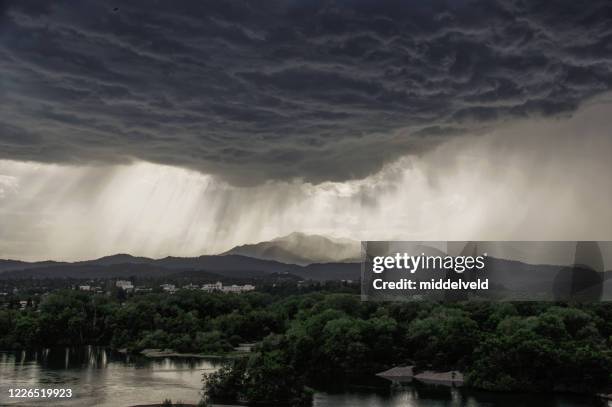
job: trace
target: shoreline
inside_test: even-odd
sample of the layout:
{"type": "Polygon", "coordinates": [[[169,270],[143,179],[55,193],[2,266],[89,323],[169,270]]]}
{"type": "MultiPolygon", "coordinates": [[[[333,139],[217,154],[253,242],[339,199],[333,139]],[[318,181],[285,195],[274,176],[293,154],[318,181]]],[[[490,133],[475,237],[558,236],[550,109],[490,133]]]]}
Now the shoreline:
{"type": "MultiPolygon", "coordinates": [[[[164,407],[166,406],[162,403],[156,403],[152,404],[144,404],[132,405],[128,407],[164,407]]],[[[245,407],[244,405],[240,405],[218,404],[209,404],[210,407],[245,407]]],[[[196,407],[199,405],[192,403],[181,403],[179,404],[174,404],[171,406],[176,407],[196,407]]]]}
{"type": "MultiPolygon", "coordinates": [[[[499,391],[474,387],[465,383],[462,372],[455,371],[455,376],[452,375],[453,371],[423,371],[417,374],[414,370],[414,366],[411,365],[407,366],[396,366],[384,371],[373,374],[378,377],[386,379],[392,382],[404,383],[408,384],[414,381],[429,385],[451,387],[460,387],[467,389],[500,394],[509,393],[516,393],[516,391],[499,391]]],[[[145,349],[139,352],[131,352],[125,348],[113,350],[122,354],[128,355],[141,356],[152,359],[161,358],[188,358],[199,359],[228,360],[249,356],[250,352],[245,352],[235,351],[231,353],[221,355],[217,354],[183,353],[168,349],[154,349],[156,348],[145,349]]],[[[534,394],[544,393],[557,394],[570,394],[593,397],[612,402],[612,389],[607,389],[594,393],[584,393],[568,391],[555,391],[535,392],[534,394]]],[[[151,407],[164,406],[160,403],[155,404],[140,404],[129,407],[151,407]]],[[[212,407],[240,407],[236,405],[217,404],[213,404],[212,407]]],[[[14,349],[0,349],[0,352],[14,352],[19,351],[14,349]]],[[[189,403],[185,403],[184,406],[197,406],[197,404],[189,403]]],[[[32,351],[36,349],[28,349],[32,351]]]]}
{"type": "MultiPolygon", "coordinates": [[[[396,366],[381,372],[374,374],[393,383],[402,384],[410,384],[416,382],[428,385],[451,387],[462,387],[468,389],[498,393],[515,393],[512,391],[498,391],[473,387],[467,384],[464,379],[464,374],[459,371],[437,371],[427,370],[415,373],[415,365],[410,365],[406,366],[396,366]]],[[[608,389],[605,393],[578,393],[568,392],[569,393],[594,397],[612,401],[612,393],[607,393],[608,389]]],[[[558,394],[562,394],[567,392],[560,391],[552,391],[549,393],[558,394]]]]}
{"type": "MultiPolygon", "coordinates": [[[[231,359],[243,357],[249,354],[249,352],[234,352],[226,354],[211,354],[189,353],[185,353],[177,352],[173,350],[169,349],[144,349],[141,351],[134,354],[141,355],[148,358],[162,358],[166,357],[185,358],[212,359],[231,359]]],[[[124,349],[120,349],[118,352],[128,354],[131,353],[124,349]]]]}

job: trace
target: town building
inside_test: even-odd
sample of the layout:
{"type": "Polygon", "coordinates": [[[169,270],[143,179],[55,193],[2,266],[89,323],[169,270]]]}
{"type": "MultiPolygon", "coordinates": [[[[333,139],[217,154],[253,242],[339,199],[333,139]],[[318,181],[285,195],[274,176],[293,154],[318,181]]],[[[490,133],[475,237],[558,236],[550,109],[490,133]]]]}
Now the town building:
{"type": "Polygon", "coordinates": [[[163,291],[169,293],[175,293],[177,290],[175,285],[173,284],[162,284],[160,286],[163,291]]]}
{"type": "Polygon", "coordinates": [[[203,284],[201,288],[201,290],[206,291],[204,292],[222,291],[223,287],[223,284],[219,281],[213,284],[203,284]]]}
{"type": "Polygon", "coordinates": [[[134,289],[134,287],[131,281],[127,280],[117,280],[115,284],[116,286],[117,287],[122,289],[125,291],[133,291],[134,289]]]}

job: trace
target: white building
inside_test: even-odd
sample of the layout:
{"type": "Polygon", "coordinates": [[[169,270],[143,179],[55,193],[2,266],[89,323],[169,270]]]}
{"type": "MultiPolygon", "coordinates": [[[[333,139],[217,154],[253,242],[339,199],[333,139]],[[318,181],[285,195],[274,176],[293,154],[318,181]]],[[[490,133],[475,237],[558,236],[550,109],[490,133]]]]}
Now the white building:
{"type": "Polygon", "coordinates": [[[220,281],[217,282],[213,284],[203,284],[201,288],[201,290],[208,292],[218,291],[222,291],[223,287],[223,285],[220,281]]]}
{"type": "Polygon", "coordinates": [[[173,293],[177,291],[176,286],[173,284],[162,284],[160,286],[164,292],[173,293]]]}
{"type": "Polygon", "coordinates": [[[236,285],[226,286],[222,287],[222,291],[225,293],[240,293],[254,290],[256,288],[252,285],[248,284],[244,285],[236,285]]]}
{"type": "Polygon", "coordinates": [[[152,288],[146,287],[136,287],[135,290],[135,292],[140,293],[145,293],[152,292],[152,288]]]}
{"type": "Polygon", "coordinates": [[[127,280],[117,280],[116,283],[116,287],[123,289],[125,291],[131,291],[135,288],[134,287],[131,281],[127,280]]]}
{"type": "Polygon", "coordinates": [[[249,284],[243,285],[237,285],[225,286],[219,281],[213,284],[202,284],[201,290],[208,292],[213,292],[236,293],[251,291],[255,289],[255,286],[249,284]]]}

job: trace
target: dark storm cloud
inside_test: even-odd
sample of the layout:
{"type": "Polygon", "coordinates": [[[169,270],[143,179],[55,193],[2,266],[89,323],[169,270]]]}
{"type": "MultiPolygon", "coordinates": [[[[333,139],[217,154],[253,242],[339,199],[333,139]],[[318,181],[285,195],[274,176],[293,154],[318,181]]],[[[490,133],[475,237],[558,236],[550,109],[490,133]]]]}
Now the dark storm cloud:
{"type": "Polygon", "coordinates": [[[94,1],[68,2],[6,2],[0,5],[0,158],[71,163],[114,163],[138,159],[187,167],[219,175],[234,183],[245,184],[298,177],[313,182],[365,177],[390,160],[409,153],[419,153],[446,139],[467,133],[477,133],[502,120],[572,112],[581,101],[612,86],[612,4],[608,1],[397,1],[264,1],[124,2],[94,1]]]}

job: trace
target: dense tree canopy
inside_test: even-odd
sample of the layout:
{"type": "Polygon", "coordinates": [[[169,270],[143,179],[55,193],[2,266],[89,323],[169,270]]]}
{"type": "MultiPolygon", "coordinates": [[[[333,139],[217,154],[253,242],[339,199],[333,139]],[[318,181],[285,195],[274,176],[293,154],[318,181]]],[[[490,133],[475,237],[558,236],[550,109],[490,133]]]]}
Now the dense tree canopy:
{"type": "Polygon", "coordinates": [[[182,290],[173,295],[155,293],[131,296],[125,300],[67,290],[47,295],[35,308],[0,310],[0,349],[16,349],[57,346],[100,345],[137,351],[147,348],[163,348],[209,354],[229,354],[240,342],[257,342],[256,351],[210,378],[206,390],[213,397],[236,400],[277,401],[288,398],[300,403],[308,398],[303,386],[319,388],[348,381],[357,376],[369,375],[396,365],[415,364],[417,369],[459,369],[465,372],[469,385],[493,390],[568,391],[588,392],[604,388],[612,382],[612,304],[496,303],[387,303],[361,302],[357,294],[325,291],[292,294],[252,292],[238,295],[182,290]]]}

